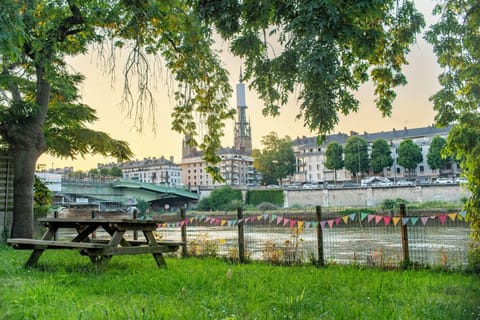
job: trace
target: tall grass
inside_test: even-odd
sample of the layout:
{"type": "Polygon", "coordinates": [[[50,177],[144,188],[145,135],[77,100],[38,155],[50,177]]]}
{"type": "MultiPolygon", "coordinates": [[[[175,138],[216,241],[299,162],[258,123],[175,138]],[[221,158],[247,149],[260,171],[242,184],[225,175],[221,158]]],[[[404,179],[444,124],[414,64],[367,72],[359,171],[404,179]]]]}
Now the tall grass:
{"type": "Polygon", "coordinates": [[[436,272],[431,270],[385,271],[357,267],[331,266],[320,268],[309,266],[283,267],[255,263],[243,265],[229,264],[221,260],[192,258],[184,259],[167,258],[168,269],[158,269],[150,255],[113,257],[105,268],[97,268],[75,251],[61,251],[47,250],[41,258],[36,268],[24,269],[24,264],[30,252],[0,247],[0,319],[273,319],[480,319],[480,280],[478,276],[459,273],[436,272]]]}

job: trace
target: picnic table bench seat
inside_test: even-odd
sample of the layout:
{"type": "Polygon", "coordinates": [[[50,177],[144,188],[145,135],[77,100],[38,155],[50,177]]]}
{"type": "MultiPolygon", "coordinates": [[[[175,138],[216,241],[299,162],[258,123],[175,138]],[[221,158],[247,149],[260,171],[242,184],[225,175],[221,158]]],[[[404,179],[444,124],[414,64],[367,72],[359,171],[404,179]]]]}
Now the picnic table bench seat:
{"type": "Polygon", "coordinates": [[[23,238],[11,238],[6,241],[14,247],[12,248],[19,249],[102,249],[107,247],[107,243],[81,242],[62,241],[46,240],[35,239],[23,238]]]}

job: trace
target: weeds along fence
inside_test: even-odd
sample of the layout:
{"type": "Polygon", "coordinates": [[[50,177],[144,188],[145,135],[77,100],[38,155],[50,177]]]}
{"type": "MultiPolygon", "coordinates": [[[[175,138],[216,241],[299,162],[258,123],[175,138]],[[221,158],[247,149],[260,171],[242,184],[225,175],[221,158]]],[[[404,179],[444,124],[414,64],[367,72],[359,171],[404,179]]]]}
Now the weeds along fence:
{"type": "Polygon", "coordinates": [[[355,264],[383,267],[397,267],[405,265],[440,266],[444,268],[459,268],[466,264],[470,240],[470,230],[465,218],[465,212],[425,211],[408,211],[402,205],[399,209],[387,212],[373,211],[369,212],[359,211],[348,212],[318,207],[310,211],[296,211],[245,213],[241,210],[221,214],[209,213],[193,213],[186,215],[182,209],[178,216],[170,219],[159,224],[158,235],[164,239],[181,240],[186,244],[183,250],[183,255],[204,256],[218,256],[233,261],[262,260],[274,264],[296,264],[311,263],[322,265],[326,263],[355,264]]]}

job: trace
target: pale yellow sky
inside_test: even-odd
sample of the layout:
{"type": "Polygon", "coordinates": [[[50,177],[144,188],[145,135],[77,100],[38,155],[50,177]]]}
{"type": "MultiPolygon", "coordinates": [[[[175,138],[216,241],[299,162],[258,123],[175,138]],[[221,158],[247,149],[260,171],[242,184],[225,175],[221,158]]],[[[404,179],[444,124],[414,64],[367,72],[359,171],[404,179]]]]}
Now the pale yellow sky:
{"type": "MultiPolygon", "coordinates": [[[[148,157],[173,156],[176,162],[181,161],[181,135],[171,130],[171,114],[174,102],[171,96],[172,86],[166,85],[167,74],[160,72],[154,93],[157,105],[156,118],[157,126],[155,135],[151,126],[146,126],[141,134],[133,127],[134,123],[120,108],[122,89],[121,68],[117,73],[117,78],[113,81],[109,75],[105,75],[95,53],[70,59],[71,66],[84,75],[86,79],[81,89],[83,102],[96,109],[99,120],[92,127],[109,133],[113,138],[128,141],[136,159],[148,157]]],[[[402,128],[406,126],[410,128],[427,126],[432,124],[434,120],[433,104],[428,100],[439,88],[437,78],[440,71],[430,45],[419,36],[408,57],[410,63],[404,70],[409,84],[398,89],[391,118],[383,118],[374,105],[373,87],[369,84],[362,86],[357,94],[360,101],[360,108],[358,112],[342,118],[336,128],[335,132],[349,133],[351,130],[359,132],[375,132],[402,128]]],[[[261,138],[274,130],[280,137],[287,135],[294,139],[298,136],[311,136],[316,135],[303,126],[303,121],[295,120],[298,110],[296,97],[292,97],[291,102],[281,110],[281,116],[274,118],[270,117],[266,118],[261,115],[262,104],[255,92],[247,91],[247,117],[251,120],[253,148],[261,148],[261,138]]],[[[45,154],[39,159],[38,164],[45,164],[47,168],[61,168],[72,165],[75,170],[87,170],[96,167],[97,163],[105,163],[115,161],[98,156],[89,156],[84,159],[80,157],[75,160],[54,158],[45,154]]],[[[238,82],[241,60],[225,54],[221,55],[229,69],[232,88],[238,82]]],[[[425,16],[428,24],[432,22],[431,11],[433,7],[433,1],[419,0],[415,4],[425,16]]],[[[222,141],[224,146],[233,146],[233,132],[234,122],[232,121],[225,125],[225,135],[222,141]]],[[[235,92],[230,100],[232,106],[236,107],[235,92]]]]}

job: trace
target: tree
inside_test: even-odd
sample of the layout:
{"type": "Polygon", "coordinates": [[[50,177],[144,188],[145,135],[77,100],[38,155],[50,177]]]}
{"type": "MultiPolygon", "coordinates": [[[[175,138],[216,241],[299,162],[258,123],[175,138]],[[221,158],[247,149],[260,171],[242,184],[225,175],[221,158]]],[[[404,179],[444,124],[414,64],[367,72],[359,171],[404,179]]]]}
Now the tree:
{"type": "Polygon", "coordinates": [[[123,173],[121,169],[119,167],[115,166],[110,169],[108,174],[113,177],[123,177],[123,173]]]}
{"type": "Polygon", "coordinates": [[[378,139],[372,142],[372,151],[370,157],[371,157],[370,162],[372,169],[374,173],[378,173],[382,172],[384,168],[388,168],[392,166],[394,161],[391,155],[391,150],[389,144],[383,139],[378,139]]]}
{"type": "Polygon", "coordinates": [[[408,170],[410,176],[413,170],[414,171],[419,163],[423,161],[422,153],[420,147],[415,144],[412,139],[406,139],[401,142],[398,149],[398,156],[397,160],[398,164],[402,166],[408,170]]]}
{"type": "MultiPolygon", "coordinates": [[[[352,91],[371,78],[375,88],[377,107],[388,116],[395,96],[394,88],[407,82],[401,70],[415,36],[424,24],[423,17],[416,11],[412,0],[360,1],[240,1],[236,0],[214,1],[113,1],[107,0],[87,1],[5,0],[0,3],[0,31],[1,81],[3,118],[0,133],[15,158],[15,184],[13,237],[28,237],[32,235],[31,197],[36,159],[50,147],[46,124],[51,106],[70,105],[75,112],[80,105],[75,89],[83,77],[71,71],[64,59],[96,49],[104,56],[107,71],[112,71],[117,62],[106,57],[114,57],[117,49],[126,51],[123,101],[129,115],[135,118],[136,126],[141,130],[146,118],[155,123],[154,101],[150,86],[154,73],[154,61],[167,69],[175,83],[172,129],[191,137],[189,144],[200,147],[206,161],[215,165],[221,160],[216,151],[220,145],[225,119],[233,119],[235,111],[228,103],[232,92],[227,73],[213,47],[213,35],[218,34],[230,44],[231,52],[245,61],[245,78],[265,101],[264,114],[276,115],[295,88],[299,88],[300,110],[306,126],[323,136],[335,127],[340,112],[346,115],[359,107],[352,91]],[[198,141],[197,118],[203,119],[205,126],[203,141],[198,141]],[[280,55],[271,55],[270,45],[281,46],[280,55]],[[137,79],[137,87],[132,87],[131,79],[137,79]]],[[[121,159],[128,156],[127,148],[119,149],[107,143],[108,149],[90,148],[90,141],[97,141],[101,136],[77,129],[73,141],[84,147],[77,151],[82,155],[103,150],[107,154],[121,159]]],[[[219,178],[219,168],[212,164],[206,171],[219,178]]]]}
{"type": "Polygon", "coordinates": [[[446,144],[446,139],[439,136],[437,136],[432,139],[427,157],[427,162],[431,169],[436,169],[440,170],[446,167],[446,166],[452,159],[443,155],[443,151],[446,144]]]}
{"type": "Polygon", "coordinates": [[[242,195],[240,190],[234,189],[229,186],[227,186],[212,191],[209,197],[203,199],[198,203],[197,209],[206,211],[213,210],[233,210],[242,205],[242,195]]]}
{"type": "Polygon", "coordinates": [[[425,38],[432,44],[439,64],[443,70],[439,78],[441,89],[431,97],[437,113],[435,119],[438,126],[454,125],[447,139],[446,150],[460,161],[460,165],[468,181],[468,187],[471,192],[471,196],[466,204],[467,217],[471,223],[473,238],[478,241],[480,237],[480,117],[479,113],[480,97],[479,91],[480,85],[480,35],[479,31],[480,19],[480,7],[477,0],[445,0],[438,4],[434,9],[433,13],[440,16],[438,22],[432,25],[425,38]]]}
{"type": "Polygon", "coordinates": [[[345,168],[357,176],[357,181],[359,174],[368,170],[369,166],[368,146],[366,141],[362,138],[357,136],[353,136],[348,139],[344,149],[344,162],[345,168]]]}
{"type": "Polygon", "coordinates": [[[262,138],[261,142],[264,147],[262,151],[256,149],[253,153],[254,160],[253,164],[254,168],[262,174],[262,182],[265,184],[277,183],[282,184],[282,179],[292,175],[295,171],[295,165],[296,161],[291,139],[287,136],[283,138],[279,138],[276,133],[272,132],[262,138]]]}
{"type": "Polygon", "coordinates": [[[334,180],[336,184],[337,176],[337,170],[341,170],[344,166],[343,155],[343,147],[337,142],[336,141],[332,141],[327,145],[326,154],[326,161],[324,164],[327,169],[334,170],[334,180]]]}

